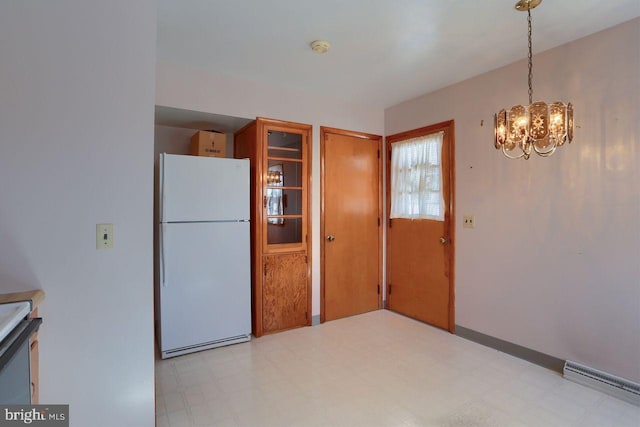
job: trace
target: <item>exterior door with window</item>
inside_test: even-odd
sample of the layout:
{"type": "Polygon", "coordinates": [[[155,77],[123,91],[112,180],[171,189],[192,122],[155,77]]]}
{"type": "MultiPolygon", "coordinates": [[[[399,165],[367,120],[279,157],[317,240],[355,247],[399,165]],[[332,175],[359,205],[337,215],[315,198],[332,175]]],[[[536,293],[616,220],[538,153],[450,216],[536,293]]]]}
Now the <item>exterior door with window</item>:
{"type": "Polygon", "coordinates": [[[452,168],[453,158],[453,122],[451,121],[387,137],[388,156],[387,181],[388,224],[387,235],[387,305],[389,309],[450,331],[454,330],[453,295],[453,229],[452,225],[453,201],[452,168]]]}

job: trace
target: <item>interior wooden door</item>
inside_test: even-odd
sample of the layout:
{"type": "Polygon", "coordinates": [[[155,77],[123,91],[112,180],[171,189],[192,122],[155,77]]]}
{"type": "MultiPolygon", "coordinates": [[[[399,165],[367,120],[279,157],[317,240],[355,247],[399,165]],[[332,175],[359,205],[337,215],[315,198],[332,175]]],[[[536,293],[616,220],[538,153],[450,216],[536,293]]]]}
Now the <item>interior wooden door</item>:
{"type": "Polygon", "coordinates": [[[264,279],[262,301],[263,306],[262,313],[262,328],[265,333],[307,325],[308,317],[307,256],[303,253],[264,255],[264,279]]]}
{"type": "MultiPolygon", "coordinates": [[[[453,239],[453,169],[453,122],[451,121],[387,137],[387,148],[390,160],[395,141],[396,142],[443,131],[442,155],[442,189],[444,200],[444,221],[425,219],[392,219],[388,220],[387,237],[387,306],[392,310],[453,332],[454,328],[454,301],[453,258],[454,254],[453,239]]],[[[391,190],[390,167],[387,167],[387,205],[389,214],[391,202],[391,190]]]]}
{"type": "Polygon", "coordinates": [[[381,281],[381,173],[380,158],[381,136],[371,135],[327,128],[321,128],[322,153],[321,164],[323,181],[321,194],[323,210],[322,215],[322,281],[321,320],[331,320],[378,309],[381,305],[380,285],[381,281]]]}

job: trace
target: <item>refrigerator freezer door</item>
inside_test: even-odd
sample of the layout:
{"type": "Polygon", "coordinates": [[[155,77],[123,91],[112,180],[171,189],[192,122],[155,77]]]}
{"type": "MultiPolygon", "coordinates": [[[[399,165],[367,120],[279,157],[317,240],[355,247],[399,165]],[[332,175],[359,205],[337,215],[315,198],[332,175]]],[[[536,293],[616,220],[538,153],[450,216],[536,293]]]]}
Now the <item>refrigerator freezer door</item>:
{"type": "Polygon", "coordinates": [[[160,325],[160,341],[162,354],[178,349],[198,346],[243,335],[250,336],[251,330],[250,264],[249,223],[244,222],[215,223],[191,223],[163,224],[164,282],[160,287],[161,320],[160,325]]]}
{"type": "Polygon", "coordinates": [[[162,154],[160,160],[160,191],[161,203],[160,222],[218,221],[235,220],[249,220],[249,160],[162,154]]]}

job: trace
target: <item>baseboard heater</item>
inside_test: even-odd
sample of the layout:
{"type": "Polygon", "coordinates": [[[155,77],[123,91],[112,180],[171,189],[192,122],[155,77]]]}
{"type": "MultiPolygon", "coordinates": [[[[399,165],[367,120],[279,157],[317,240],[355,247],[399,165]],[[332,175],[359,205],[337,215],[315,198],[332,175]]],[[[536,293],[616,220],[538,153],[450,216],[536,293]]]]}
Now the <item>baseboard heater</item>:
{"type": "Polygon", "coordinates": [[[184,347],[161,351],[161,358],[164,359],[174,357],[191,353],[215,348],[224,346],[246,342],[251,340],[251,334],[241,335],[193,345],[184,347]]]}
{"type": "Polygon", "coordinates": [[[563,374],[565,378],[572,381],[600,391],[631,403],[640,406],[640,384],[601,371],[567,360],[564,365],[563,374]]]}

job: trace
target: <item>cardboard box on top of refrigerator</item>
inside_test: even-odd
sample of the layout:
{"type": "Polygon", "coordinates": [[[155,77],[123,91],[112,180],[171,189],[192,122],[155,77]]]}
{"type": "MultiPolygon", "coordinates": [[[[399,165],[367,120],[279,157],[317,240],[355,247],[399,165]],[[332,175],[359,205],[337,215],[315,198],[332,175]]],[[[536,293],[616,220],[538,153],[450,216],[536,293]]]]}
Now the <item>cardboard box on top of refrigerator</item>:
{"type": "Polygon", "coordinates": [[[221,157],[226,157],[226,134],[216,132],[204,131],[199,131],[191,137],[190,151],[192,155],[198,156],[221,157]]]}

